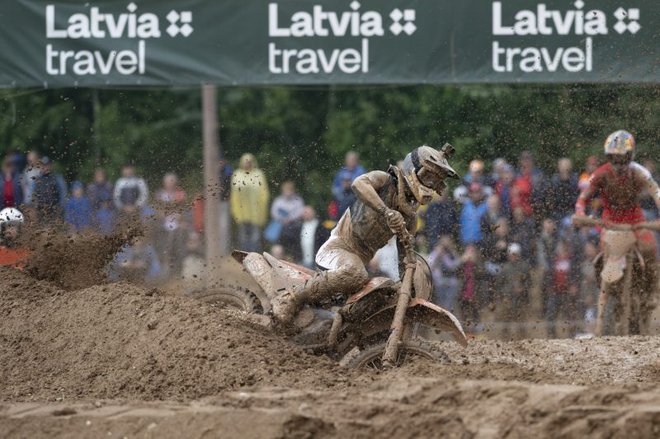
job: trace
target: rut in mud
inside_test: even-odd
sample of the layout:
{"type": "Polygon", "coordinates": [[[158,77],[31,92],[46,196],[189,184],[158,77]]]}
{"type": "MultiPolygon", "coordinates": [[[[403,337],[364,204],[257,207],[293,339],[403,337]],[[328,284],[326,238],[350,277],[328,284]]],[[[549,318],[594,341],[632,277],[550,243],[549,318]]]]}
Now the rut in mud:
{"type": "Polygon", "coordinates": [[[515,342],[473,341],[466,350],[451,341],[441,345],[451,360],[449,366],[421,360],[391,373],[358,372],[341,368],[328,358],[310,355],[261,328],[249,325],[239,314],[216,308],[184,297],[122,283],[101,285],[79,290],[67,291],[13,270],[0,270],[2,290],[0,297],[0,399],[18,401],[63,398],[100,398],[154,400],[190,400],[237,389],[266,386],[324,389],[351,388],[403,376],[454,379],[495,379],[542,383],[591,385],[657,383],[660,366],[660,337],[608,338],[597,340],[531,340],[515,342]]]}

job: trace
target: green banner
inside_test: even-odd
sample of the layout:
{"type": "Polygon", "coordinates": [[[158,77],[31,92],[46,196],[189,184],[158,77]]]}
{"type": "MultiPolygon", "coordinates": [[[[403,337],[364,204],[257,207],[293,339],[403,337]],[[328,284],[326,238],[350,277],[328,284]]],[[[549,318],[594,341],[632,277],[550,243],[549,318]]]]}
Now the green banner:
{"type": "Polygon", "coordinates": [[[114,0],[71,1],[5,0],[0,15],[0,87],[147,86],[215,84],[223,86],[277,84],[414,84],[547,82],[660,82],[658,71],[660,48],[660,17],[657,0],[549,0],[542,2],[527,0],[220,0],[152,0],[136,1],[114,0]]]}

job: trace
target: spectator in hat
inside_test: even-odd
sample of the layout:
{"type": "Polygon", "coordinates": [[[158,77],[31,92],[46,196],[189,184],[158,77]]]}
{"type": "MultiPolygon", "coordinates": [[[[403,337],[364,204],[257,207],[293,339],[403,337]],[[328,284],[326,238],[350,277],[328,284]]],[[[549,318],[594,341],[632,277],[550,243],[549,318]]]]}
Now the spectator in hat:
{"type": "Polygon", "coordinates": [[[23,203],[23,192],[20,177],[14,164],[8,155],[2,162],[0,184],[0,210],[9,207],[20,207],[23,203]]]}
{"type": "Polygon", "coordinates": [[[365,169],[359,162],[359,156],[357,152],[353,151],[348,151],[345,157],[345,165],[337,172],[333,181],[332,192],[335,199],[340,200],[345,189],[344,181],[350,177],[350,181],[349,185],[359,176],[366,173],[365,169]]]}
{"type": "Polygon", "coordinates": [[[463,206],[460,217],[460,233],[461,243],[466,246],[470,244],[474,244],[479,245],[483,239],[483,234],[481,228],[481,220],[488,209],[488,204],[484,198],[481,184],[475,182],[470,184],[469,188],[468,197],[463,206]]]}
{"type": "Polygon", "coordinates": [[[70,229],[73,233],[79,233],[91,229],[93,222],[93,212],[92,205],[89,199],[84,193],[84,187],[82,183],[78,181],[74,181],[71,186],[71,196],[66,203],[64,211],[65,215],[65,220],[70,229]]]}

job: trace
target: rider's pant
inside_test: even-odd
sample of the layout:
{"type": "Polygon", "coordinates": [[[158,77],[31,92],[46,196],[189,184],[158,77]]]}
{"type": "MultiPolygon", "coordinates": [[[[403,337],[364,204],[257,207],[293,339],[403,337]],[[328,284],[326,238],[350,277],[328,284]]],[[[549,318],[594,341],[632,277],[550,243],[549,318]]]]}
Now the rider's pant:
{"type": "MultiPolygon", "coordinates": [[[[636,236],[638,249],[645,262],[646,268],[642,282],[643,292],[645,298],[643,301],[646,309],[647,319],[655,307],[657,301],[659,272],[658,274],[657,245],[654,231],[644,229],[634,231],[636,236]]],[[[601,239],[601,247],[604,245],[601,239]]]]}
{"type": "Polygon", "coordinates": [[[331,297],[335,294],[340,293],[350,295],[360,290],[368,280],[368,275],[363,260],[353,251],[339,238],[335,237],[331,237],[319,250],[316,257],[316,263],[327,271],[323,272],[323,275],[316,277],[316,281],[309,285],[311,295],[317,300],[331,297]]]}

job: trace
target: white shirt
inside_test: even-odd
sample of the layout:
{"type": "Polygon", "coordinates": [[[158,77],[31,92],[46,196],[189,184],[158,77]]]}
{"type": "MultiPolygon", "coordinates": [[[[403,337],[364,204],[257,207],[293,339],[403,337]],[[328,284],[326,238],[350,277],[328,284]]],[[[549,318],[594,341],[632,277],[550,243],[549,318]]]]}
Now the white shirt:
{"type": "Polygon", "coordinates": [[[302,223],[300,238],[302,253],[302,259],[303,265],[310,267],[314,265],[315,251],[315,240],[316,230],[319,223],[318,218],[311,221],[307,221],[302,223]]]}

